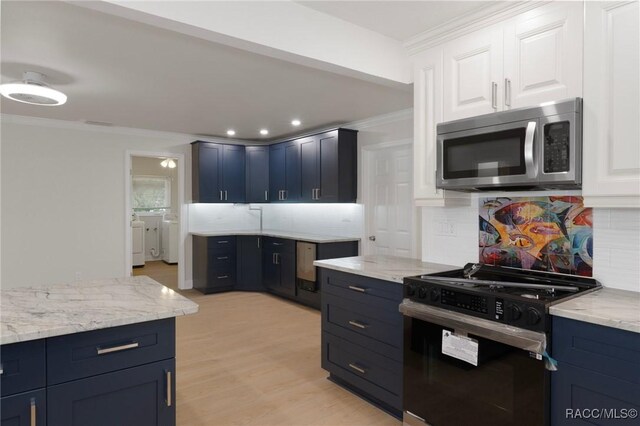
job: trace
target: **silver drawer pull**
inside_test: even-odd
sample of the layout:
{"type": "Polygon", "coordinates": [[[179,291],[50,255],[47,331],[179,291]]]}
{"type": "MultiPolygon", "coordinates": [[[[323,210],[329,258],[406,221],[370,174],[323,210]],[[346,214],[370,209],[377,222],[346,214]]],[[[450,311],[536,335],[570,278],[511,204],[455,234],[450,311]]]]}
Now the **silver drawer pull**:
{"type": "Polygon", "coordinates": [[[355,291],[363,293],[366,293],[366,289],[361,287],[349,285],[348,288],[355,291]]]}
{"type": "Polygon", "coordinates": [[[229,258],[228,256],[224,256],[220,257],[217,257],[217,260],[225,260],[229,258]]]}
{"type": "Polygon", "coordinates": [[[171,371],[166,371],[166,384],[167,388],[166,393],[167,391],[167,397],[166,401],[167,407],[171,407],[172,405],[172,375],[171,371]]]}
{"type": "Polygon", "coordinates": [[[228,278],[228,275],[221,275],[223,276],[219,276],[216,278],[220,279],[224,279],[228,278]]]}
{"type": "Polygon", "coordinates": [[[30,426],[36,426],[36,418],[37,410],[35,398],[31,398],[30,403],[30,426]]]}
{"type": "Polygon", "coordinates": [[[350,363],[348,364],[350,368],[362,374],[366,374],[366,370],[352,363],[350,363]]]}
{"type": "Polygon", "coordinates": [[[366,329],[368,326],[359,322],[354,320],[350,320],[348,323],[353,326],[362,329],[366,329]]]}
{"type": "Polygon", "coordinates": [[[131,349],[138,348],[140,343],[136,342],[132,342],[132,343],[111,347],[105,348],[97,347],[97,354],[100,355],[131,349]]]}
{"type": "Polygon", "coordinates": [[[230,241],[226,240],[221,240],[216,242],[219,244],[226,244],[230,241]]]}

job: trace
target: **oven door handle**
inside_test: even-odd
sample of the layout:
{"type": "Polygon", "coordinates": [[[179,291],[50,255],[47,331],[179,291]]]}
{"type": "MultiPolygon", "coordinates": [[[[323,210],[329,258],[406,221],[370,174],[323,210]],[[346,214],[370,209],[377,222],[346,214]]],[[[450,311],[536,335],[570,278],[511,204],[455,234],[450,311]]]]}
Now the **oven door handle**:
{"type": "Polygon", "coordinates": [[[452,329],[457,333],[463,333],[470,334],[542,355],[546,348],[547,338],[545,333],[518,328],[492,321],[463,314],[415,302],[405,299],[399,306],[399,311],[406,316],[452,329]]]}
{"type": "Polygon", "coordinates": [[[537,123],[535,121],[531,121],[527,123],[525,136],[524,151],[524,156],[526,171],[527,176],[533,178],[537,177],[537,168],[535,152],[535,132],[537,123]]]}

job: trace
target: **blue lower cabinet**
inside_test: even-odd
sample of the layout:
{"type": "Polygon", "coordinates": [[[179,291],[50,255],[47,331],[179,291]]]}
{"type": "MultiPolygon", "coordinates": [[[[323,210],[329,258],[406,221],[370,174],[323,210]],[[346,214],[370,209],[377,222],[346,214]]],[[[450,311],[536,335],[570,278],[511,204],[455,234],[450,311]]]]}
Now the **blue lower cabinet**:
{"type": "Polygon", "coordinates": [[[635,410],[636,414],[640,412],[640,334],[558,317],[553,318],[553,332],[552,353],[558,362],[558,370],[551,373],[551,425],[613,425],[638,424],[638,418],[629,418],[630,410],[635,410]]]}
{"type": "Polygon", "coordinates": [[[0,364],[2,372],[0,375],[0,396],[4,397],[10,395],[35,389],[44,387],[46,383],[45,372],[45,339],[3,345],[0,351],[0,364]]]}
{"type": "Polygon", "coordinates": [[[47,424],[47,411],[46,391],[43,389],[22,393],[6,397],[0,398],[0,426],[31,426],[33,425],[42,426],[47,424]]]}
{"type": "Polygon", "coordinates": [[[141,366],[52,386],[47,389],[48,421],[49,426],[83,426],[87,425],[98,426],[161,426],[176,425],[175,400],[175,360],[171,359],[141,366]]]}

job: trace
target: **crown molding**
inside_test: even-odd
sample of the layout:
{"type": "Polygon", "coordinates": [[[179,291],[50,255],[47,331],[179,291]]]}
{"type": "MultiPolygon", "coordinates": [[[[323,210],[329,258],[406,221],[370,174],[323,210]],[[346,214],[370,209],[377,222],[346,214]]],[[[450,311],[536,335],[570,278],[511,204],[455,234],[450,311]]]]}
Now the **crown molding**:
{"type": "Polygon", "coordinates": [[[406,109],[397,111],[390,113],[355,121],[343,125],[340,127],[356,130],[360,130],[408,119],[413,119],[413,108],[408,108],[406,109]]]}
{"type": "Polygon", "coordinates": [[[546,1],[510,1],[496,2],[482,8],[456,17],[438,26],[409,38],[403,44],[411,56],[429,48],[457,38],[513,17],[530,10],[552,2],[548,0],[546,1]]]}

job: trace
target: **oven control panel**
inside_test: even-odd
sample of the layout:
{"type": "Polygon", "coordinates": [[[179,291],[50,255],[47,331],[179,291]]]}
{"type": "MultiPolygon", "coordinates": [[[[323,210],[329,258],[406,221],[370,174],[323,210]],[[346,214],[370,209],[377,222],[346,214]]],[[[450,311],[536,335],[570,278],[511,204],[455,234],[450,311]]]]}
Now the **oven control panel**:
{"type": "Polygon", "coordinates": [[[440,294],[441,304],[453,306],[463,309],[469,310],[486,314],[488,312],[487,307],[487,298],[482,296],[468,294],[446,289],[441,289],[440,294]]]}

